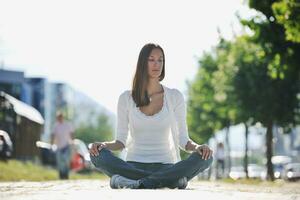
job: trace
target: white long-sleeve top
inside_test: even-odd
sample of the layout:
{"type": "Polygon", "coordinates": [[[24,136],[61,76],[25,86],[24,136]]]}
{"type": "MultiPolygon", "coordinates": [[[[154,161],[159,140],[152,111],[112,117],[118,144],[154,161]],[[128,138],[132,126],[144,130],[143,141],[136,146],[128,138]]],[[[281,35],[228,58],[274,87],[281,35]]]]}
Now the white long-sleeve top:
{"type": "Polygon", "coordinates": [[[182,93],[176,89],[170,89],[164,86],[163,85],[164,90],[163,107],[159,112],[152,116],[148,116],[141,112],[139,108],[136,105],[131,95],[131,91],[127,90],[120,95],[118,102],[116,139],[124,144],[127,150],[127,154],[124,160],[148,163],[153,162],[170,163],[174,163],[180,160],[178,145],[185,151],[185,146],[190,139],[189,139],[186,121],[186,107],[182,93]]]}

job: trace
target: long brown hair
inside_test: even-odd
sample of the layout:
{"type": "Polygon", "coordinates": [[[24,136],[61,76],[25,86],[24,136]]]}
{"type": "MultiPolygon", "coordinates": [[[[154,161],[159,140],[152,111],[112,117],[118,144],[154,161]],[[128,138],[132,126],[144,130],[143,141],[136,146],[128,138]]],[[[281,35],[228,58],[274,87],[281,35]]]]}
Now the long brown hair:
{"type": "Polygon", "coordinates": [[[135,75],[133,79],[132,88],[132,95],[133,99],[136,104],[137,107],[141,107],[149,104],[150,102],[149,97],[147,91],[147,86],[149,81],[148,70],[148,58],[150,55],[153,49],[159,49],[162,51],[163,57],[163,68],[159,78],[159,82],[163,80],[165,76],[165,55],[163,49],[157,44],[149,43],[145,45],[144,45],[139,54],[139,55],[137,63],[135,75]]]}

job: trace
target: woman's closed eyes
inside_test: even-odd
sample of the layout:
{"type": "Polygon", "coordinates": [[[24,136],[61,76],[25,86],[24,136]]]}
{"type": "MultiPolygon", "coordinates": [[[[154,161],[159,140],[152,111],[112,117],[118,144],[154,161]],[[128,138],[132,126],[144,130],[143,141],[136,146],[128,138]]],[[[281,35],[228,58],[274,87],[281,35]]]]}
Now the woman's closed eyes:
{"type": "MultiPolygon", "coordinates": [[[[148,62],[155,62],[156,60],[154,59],[148,59],[148,62]]],[[[162,63],[163,63],[163,59],[159,59],[161,60],[157,60],[157,62],[162,63]]]]}

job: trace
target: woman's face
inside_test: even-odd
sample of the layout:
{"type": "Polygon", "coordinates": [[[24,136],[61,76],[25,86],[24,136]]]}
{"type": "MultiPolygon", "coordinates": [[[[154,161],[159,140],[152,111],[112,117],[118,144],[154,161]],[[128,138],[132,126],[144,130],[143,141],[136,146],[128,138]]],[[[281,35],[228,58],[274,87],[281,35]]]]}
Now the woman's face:
{"type": "Polygon", "coordinates": [[[153,49],[148,58],[148,72],[149,78],[159,79],[161,73],[163,69],[163,65],[164,61],[163,54],[161,50],[157,48],[156,48],[154,49],[153,49]]]}

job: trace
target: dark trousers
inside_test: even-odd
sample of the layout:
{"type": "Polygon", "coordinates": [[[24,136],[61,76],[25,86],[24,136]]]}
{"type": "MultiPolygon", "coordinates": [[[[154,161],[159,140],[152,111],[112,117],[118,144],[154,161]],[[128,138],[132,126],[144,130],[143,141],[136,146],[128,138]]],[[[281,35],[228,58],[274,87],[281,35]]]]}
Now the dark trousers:
{"type": "Polygon", "coordinates": [[[91,156],[91,161],[97,168],[110,177],[116,174],[118,174],[127,178],[136,180],[140,180],[141,185],[142,185],[146,188],[151,189],[167,187],[171,188],[175,188],[180,178],[186,177],[189,181],[199,173],[210,167],[213,160],[212,157],[207,160],[202,159],[202,158],[199,154],[195,152],[190,155],[187,159],[180,161],[174,164],[152,163],[144,163],[127,161],[127,162],[121,159],[116,156],[110,151],[106,149],[102,149],[98,156],[91,156]]]}
{"type": "Polygon", "coordinates": [[[70,164],[71,156],[71,148],[69,145],[65,147],[57,150],[56,155],[56,160],[57,168],[59,172],[59,175],[60,179],[68,179],[69,177],[70,164]]]}

